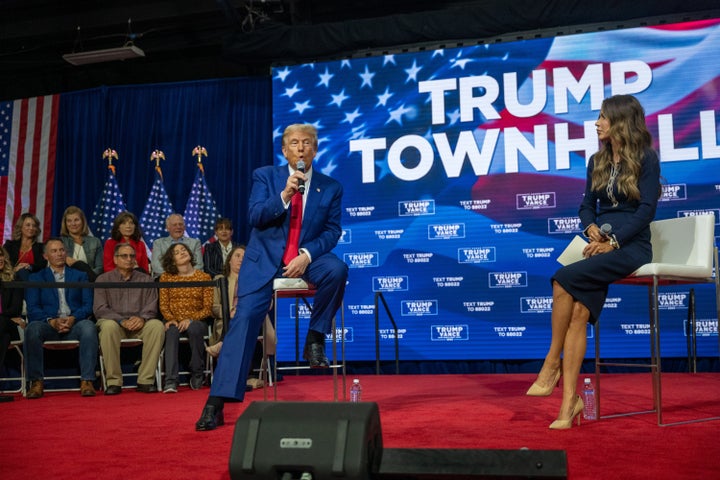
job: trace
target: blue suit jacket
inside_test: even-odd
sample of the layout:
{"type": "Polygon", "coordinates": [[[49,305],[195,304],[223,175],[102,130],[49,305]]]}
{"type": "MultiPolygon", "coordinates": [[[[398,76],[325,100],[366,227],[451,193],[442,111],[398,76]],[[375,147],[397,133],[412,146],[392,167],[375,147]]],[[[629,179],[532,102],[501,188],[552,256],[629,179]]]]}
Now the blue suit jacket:
{"type": "MultiPolygon", "coordinates": [[[[59,302],[58,292],[56,288],[27,288],[24,293],[27,306],[28,321],[45,321],[49,318],[57,317],[59,302]]],[[[72,314],[77,321],[89,318],[92,314],[93,298],[92,290],[88,288],[66,288],[65,297],[72,314]]],[[[55,278],[50,266],[32,274],[28,277],[30,282],[54,282],[55,278]]],[[[88,282],[87,273],[65,267],[65,282],[88,282]]]]}
{"type": "MultiPolygon", "coordinates": [[[[256,169],[253,173],[253,180],[249,203],[248,217],[252,229],[241,268],[238,294],[243,295],[258,290],[275,277],[281,264],[289,229],[289,209],[285,208],[281,198],[281,192],[285,187],[289,174],[287,165],[276,167],[269,166],[256,169]]],[[[306,201],[299,243],[300,248],[306,248],[314,261],[322,255],[332,251],[341,235],[341,203],[343,191],[342,186],[338,181],[313,169],[311,187],[306,194],[306,201]]]]}

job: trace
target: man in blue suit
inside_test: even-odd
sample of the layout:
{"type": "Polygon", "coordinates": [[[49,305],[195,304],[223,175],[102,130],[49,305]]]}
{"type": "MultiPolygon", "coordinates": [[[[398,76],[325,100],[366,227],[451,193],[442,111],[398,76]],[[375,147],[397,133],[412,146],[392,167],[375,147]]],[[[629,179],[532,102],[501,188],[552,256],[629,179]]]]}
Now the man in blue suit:
{"type": "Polygon", "coordinates": [[[312,168],[312,162],[316,154],[318,143],[317,131],[312,125],[296,124],[286,128],[282,141],[282,151],[288,162],[287,166],[265,166],[254,171],[248,215],[252,229],[239,275],[237,309],[226,334],[213,379],[209,397],[200,418],[196,423],[196,430],[212,430],[224,423],[223,410],[225,400],[243,401],[246,382],[259,329],[270,307],[273,294],[273,280],[278,277],[302,278],[317,287],[303,356],[313,368],[329,367],[324,349],[325,335],[331,332],[332,321],[342,302],[348,271],[347,265],[331,252],[341,235],[341,216],[342,184],[312,168]],[[292,247],[286,252],[291,225],[291,205],[302,184],[305,192],[302,197],[302,220],[297,247],[292,247]],[[305,174],[297,168],[300,160],[305,164],[305,174]]]}
{"type": "MultiPolygon", "coordinates": [[[[81,377],[81,386],[80,391],[82,396],[95,396],[94,384],[98,352],[98,334],[94,323],[90,318],[92,314],[93,296],[91,289],[83,288],[26,288],[25,297],[27,306],[28,324],[25,330],[24,349],[27,366],[27,376],[31,383],[30,389],[26,396],[29,400],[43,397],[43,375],[44,371],[43,342],[47,340],[80,340],[79,350],[81,377]]],[[[52,237],[44,245],[44,256],[48,262],[48,267],[30,275],[29,282],[88,282],[87,274],[81,271],[66,267],[66,251],[62,240],[52,237]]]]}

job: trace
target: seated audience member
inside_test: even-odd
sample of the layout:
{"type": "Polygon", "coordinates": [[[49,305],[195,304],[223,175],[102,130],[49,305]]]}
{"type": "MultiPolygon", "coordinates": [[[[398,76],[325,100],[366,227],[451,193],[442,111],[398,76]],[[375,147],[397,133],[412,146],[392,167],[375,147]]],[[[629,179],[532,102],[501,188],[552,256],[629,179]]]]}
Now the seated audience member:
{"type": "Polygon", "coordinates": [[[103,268],[106,273],[115,269],[114,255],[115,247],[118,243],[126,243],[131,245],[135,251],[136,255],[133,268],[140,268],[146,273],[150,273],[150,268],[146,245],[142,239],[142,232],[136,216],[130,212],[126,211],[121,213],[115,218],[111,232],[111,236],[105,243],[103,257],[103,268]]]}
{"type": "Polygon", "coordinates": [[[203,258],[204,269],[213,279],[218,275],[223,274],[223,268],[230,252],[236,244],[232,240],[233,229],[231,221],[227,218],[222,218],[217,220],[214,231],[217,240],[213,242],[207,242],[204,247],[203,258]]]}
{"type": "MultiPolygon", "coordinates": [[[[212,316],[213,287],[160,288],[160,309],[165,321],[165,372],[166,376],[164,393],[176,393],[178,384],[179,357],[178,355],[180,334],[185,333],[188,337],[191,354],[189,367],[190,373],[190,387],[194,390],[201,388],[204,380],[204,336],[207,332],[206,319],[212,316]]],[[[176,243],[169,248],[162,259],[164,273],[160,277],[159,282],[186,282],[211,281],[210,276],[201,270],[195,268],[195,258],[189,246],[184,243],[176,243]]]]}
{"type": "Polygon", "coordinates": [[[75,269],[83,271],[87,273],[90,281],[94,281],[97,276],[103,272],[103,247],[101,241],[90,234],[85,214],[79,207],[73,206],[69,206],[64,212],[61,225],[61,239],[65,247],[67,255],[66,261],[68,266],[75,269]]]}
{"type": "Polygon", "coordinates": [[[181,243],[187,244],[195,259],[195,267],[203,271],[203,261],[200,240],[184,236],[185,230],[185,223],[182,215],[175,213],[168,216],[166,222],[166,226],[169,236],[156,239],[153,243],[152,248],[152,275],[157,278],[164,272],[164,268],[162,259],[172,244],[181,243]]]}
{"type": "MultiPolygon", "coordinates": [[[[43,375],[44,369],[43,342],[50,340],[79,340],[79,359],[81,375],[81,386],[80,391],[82,396],[95,396],[93,384],[95,379],[98,353],[98,338],[95,325],[90,318],[92,313],[92,291],[86,288],[30,288],[25,291],[27,307],[28,323],[25,330],[24,351],[27,364],[27,377],[31,384],[27,396],[28,400],[42,397],[44,393],[43,375]]],[[[29,276],[29,282],[89,282],[86,273],[66,267],[66,252],[62,240],[53,237],[45,243],[44,254],[49,266],[29,276]]]]}
{"type": "MultiPolygon", "coordinates": [[[[5,286],[5,282],[12,282],[15,278],[12,264],[10,261],[8,252],[4,247],[0,247],[0,367],[3,366],[6,353],[9,347],[11,341],[19,339],[18,326],[24,327],[25,323],[21,316],[23,299],[23,290],[19,288],[10,288],[5,286]]],[[[0,395],[0,402],[5,402],[14,400],[14,396],[0,395]]]]}
{"type": "MultiPolygon", "coordinates": [[[[223,277],[227,278],[228,284],[229,308],[229,319],[234,318],[237,305],[237,289],[240,269],[245,251],[245,245],[236,245],[231,251],[225,263],[223,275],[219,275],[214,278],[216,280],[223,277]]],[[[206,348],[207,352],[214,357],[218,356],[223,344],[224,334],[227,330],[227,326],[222,314],[222,301],[219,289],[215,287],[213,302],[213,315],[215,319],[212,336],[210,340],[211,345],[206,348]]],[[[274,355],[276,340],[275,329],[267,315],[265,321],[266,346],[269,355],[274,355]]],[[[258,343],[255,350],[253,361],[254,366],[251,370],[262,367],[262,344],[258,343]]],[[[246,390],[262,387],[262,382],[255,378],[248,378],[246,390]]]]}
{"type": "Polygon", "coordinates": [[[5,242],[4,246],[9,254],[9,258],[14,268],[18,280],[27,280],[30,274],[41,270],[46,267],[47,263],[44,256],[43,243],[39,242],[40,235],[41,231],[39,219],[32,213],[27,212],[20,215],[12,231],[12,239],[5,242]]]}
{"type": "Polygon", "coordinates": [[[228,283],[229,309],[229,319],[224,319],[222,313],[222,305],[220,292],[218,288],[214,289],[213,304],[212,310],[214,319],[213,330],[210,340],[210,345],[205,350],[214,357],[217,357],[222,346],[224,335],[227,330],[227,324],[230,319],[234,317],[237,303],[237,285],[239,272],[245,252],[245,245],[238,245],[233,247],[224,263],[222,274],[214,276],[214,280],[225,277],[228,283]]]}
{"type": "Polygon", "coordinates": [[[155,383],[155,372],[164,342],[165,330],[163,324],[158,318],[158,295],[155,283],[150,275],[135,268],[136,250],[128,243],[117,243],[114,248],[114,256],[115,269],[100,275],[96,280],[96,284],[107,282],[139,282],[148,283],[148,288],[95,288],[93,310],[98,324],[100,346],[102,350],[107,384],[105,395],[116,395],[121,393],[123,381],[120,357],[120,346],[122,338],[137,338],[142,340],[142,356],[137,379],[137,391],[145,393],[158,392],[155,383]]]}

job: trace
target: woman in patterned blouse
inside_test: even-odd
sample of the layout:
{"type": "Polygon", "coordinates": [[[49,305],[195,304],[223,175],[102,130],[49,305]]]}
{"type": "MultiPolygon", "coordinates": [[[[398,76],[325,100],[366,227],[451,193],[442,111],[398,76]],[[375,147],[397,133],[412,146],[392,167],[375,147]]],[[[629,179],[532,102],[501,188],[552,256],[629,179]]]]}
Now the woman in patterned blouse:
{"type": "MultiPolygon", "coordinates": [[[[159,295],[160,310],[165,320],[165,370],[166,376],[164,393],[176,393],[178,385],[178,353],[180,333],[187,334],[191,351],[189,369],[191,373],[190,380],[190,387],[195,390],[201,388],[204,381],[204,362],[205,346],[203,338],[208,332],[207,320],[212,316],[213,294],[213,287],[160,288],[159,295]]],[[[162,259],[164,272],[160,277],[159,282],[186,282],[211,281],[210,275],[194,268],[195,260],[192,252],[188,246],[183,243],[177,243],[167,250],[162,259]]]]}

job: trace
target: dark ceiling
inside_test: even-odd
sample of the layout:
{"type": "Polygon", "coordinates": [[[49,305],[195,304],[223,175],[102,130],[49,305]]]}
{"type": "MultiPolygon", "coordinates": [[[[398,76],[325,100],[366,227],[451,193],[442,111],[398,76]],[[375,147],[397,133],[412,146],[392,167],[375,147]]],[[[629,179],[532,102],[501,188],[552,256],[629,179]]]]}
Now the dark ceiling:
{"type": "Polygon", "coordinates": [[[612,28],[626,26],[628,22],[658,23],[718,16],[718,0],[656,0],[652,1],[522,0],[253,0],[126,0],[122,2],[98,0],[0,0],[0,99],[10,99],[89,88],[101,85],[162,82],[234,76],[267,75],[272,63],[295,62],[364,54],[414,45],[457,44],[467,41],[497,41],[500,37],[525,32],[548,30],[551,35],[577,31],[566,27],[606,23],[612,28]],[[129,42],[142,49],[146,56],[137,59],[74,67],[63,60],[62,55],[72,52],[121,47],[129,42]]]}

